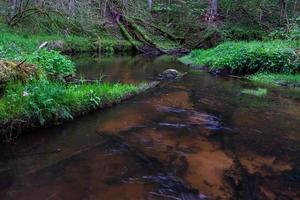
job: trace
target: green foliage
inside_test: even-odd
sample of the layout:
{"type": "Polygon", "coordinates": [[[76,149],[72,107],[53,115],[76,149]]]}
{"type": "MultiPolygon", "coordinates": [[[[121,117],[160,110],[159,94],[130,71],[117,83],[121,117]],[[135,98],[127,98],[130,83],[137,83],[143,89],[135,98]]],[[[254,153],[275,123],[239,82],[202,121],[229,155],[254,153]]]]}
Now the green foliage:
{"type": "MultiPolygon", "coordinates": [[[[44,36],[40,35],[36,37],[30,37],[26,34],[22,35],[11,33],[9,28],[4,28],[4,32],[0,36],[0,59],[9,60],[25,61],[28,63],[34,64],[40,69],[44,72],[51,76],[55,76],[64,77],[75,73],[75,67],[71,61],[56,51],[48,51],[44,49],[38,51],[38,46],[45,41],[52,41],[57,39],[57,36],[44,36]]],[[[72,43],[72,48],[78,45],[83,48],[84,45],[88,44],[87,40],[83,40],[82,38],[75,36],[71,36],[66,38],[67,44],[72,43]]]]}
{"type": "Polygon", "coordinates": [[[266,31],[262,31],[260,27],[251,26],[251,27],[239,24],[235,24],[227,23],[227,24],[216,26],[209,26],[204,32],[203,30],[201,41],[202,39],[202,45],[204,45],[204,47],[213,47],[222,42],[229,41],[244,41],[261,40],[267,36],[268,35],[266,31]]]}
{"type": "MultiPolygon", "coordinates": [[[[44,36],[40,35],[35,37],[30,37],[26,34],[22,35],[13,33],[8,29],[3,29],[3,34],[0,35],[0,59],[24,61],[35,65],[38,69],[38,75],[34,77],[28,77],[28,81],[12,80],[7,83],[3,96],[0,99],[0,122],[10,122],[14,120],[37,121],[42,125],[51,120],[70,119],[76,114],[81,112],[85,112],[108,103],[117,102],[130,93],[136,93],[141,89],[136,85],[109,84],[91,84],[67,85],[56,79],[75,74],[75,67],[71,60],[61,54],[57,51],[49,51],[45,49],[38,50],[38,45],[45,41],[55,41],[61,37],[55,35],[49,36],[44,36]]],[[[73,49],[73,48],[81,50],[90,48],[90,40],[76,36],[72,36],[64,38],[68,48],[73,49]]],[[[119,45],[119,41],[115,41],[111,40],[102,40],[104,47],[114,48],[114,45],[119,45]]]]}
{"type": "Polygon", "coordinates": [[[91,84],[75,85],[69,86],[66,95],[69,104],[74,112],[86,111],[93,108],[98,107],[104,104],[113,102],[117,102],[123,98],[125,94],[133,93],[137,93],[139,90],[137,86],[131,85],[116,84],[112,85],[108,83],[105,83],[101,85],[95,84],[91,84]]]}
{"type": "Polygon", "coordinates": [[[65,41],[66,45],[65,50],[67,51],[84,52],[92,51],[94,49],[92,39],[90,38],[79,36],[73,35],[69,35],[71,36],[64,37],[63,40],[65,41]]]}
{"type": "Polygon", "coordinates": [[[71,119],[73,115],[79,112],[86,112],[87,110],[102,106],[107,103],[119,101],[121,98],[130,93],[136,93],[139,91],[138,86],[117,84],[113,85],[107,83],[105,84],[93,84],[71,85],[63,85],[65,84],[49,81],[45,76],[38,79],[32,79],[25,85],[19,82],[17,83],[11,82],[7,87],[5,94],[0,100],[0,121],[7,121],[15,119],[21,119],[26,120],[30,119],[34,120],[37,119],[41,125],[51,120],[67,119],[71,119]]]}
{"type": "Polygon", "coordinates": [[[246,41],[255,40],[261,40],[266,37],[267,33],[260,28],[260,27],[240,25],[228,24],[221,28],[225,39],[228,40],[248,40],[246,41]]]}
{"type": "Polygon", "coordinates": [[[275,73],[295,73],[300,71],[300,62],[296,53],[295,49],[297,46],[297,42],[292,41],[288,41],[276,40],[277,41],[263,42],[254,41],[252,42],[226,42],[212,49],[204,50],[196,50],[186,57],[182,60],[190,60],[196,64],[209,66],[213,69],[229,69],[233,73],[247,74],[248,73],[254,73],[258,71],[265,71],[275,73]]]}
{"type": "Polygon", "coordinates": [[[38,41],[29,38],[14,34],[10,32],[2,32],[1,30],[0,39],[0,59],[7,58],[5,59],[14,60],[21,60],[24,58],[23,56],[36,50],[38,46],[38,41]]]}
{"type": "Polygon", "coordinates": [[[1,107],[0,105],[1,111],[0,118],[3,122],[3,120],[23,118],[26,119],[31,118],[39,120],[40,124],[44,124],[46,120],[59,116],[66,118],[70,117],[70,111],[66,104],[66,99],[64,99],[65,93],[65,87],[57,83],[50,82],[45,78],[29,80],[31,81],[28,84],[24,85],[21,83],[10,83],[7,87],[4,97],[0,101],[1,107]]]}
{"type": "Polygon", "coordinates": [[[55,51],[50,51],[43,49],[39,51],[37,51],[27,57],[27,61],[36,65],[49,75],[52,76],[57,76],[64,77],[75,74],[75,67],[71,60],[60,54],[59,52],[55,51]]]}
{"type": "Polygon", "coordinates": [[[300,40],[300,27],[296,24],[292,24],[288,30],[285,28],[281,27],[274,30],[269,34],[269,38],[272,39],[277,39],[294,40],[300,40]]]}

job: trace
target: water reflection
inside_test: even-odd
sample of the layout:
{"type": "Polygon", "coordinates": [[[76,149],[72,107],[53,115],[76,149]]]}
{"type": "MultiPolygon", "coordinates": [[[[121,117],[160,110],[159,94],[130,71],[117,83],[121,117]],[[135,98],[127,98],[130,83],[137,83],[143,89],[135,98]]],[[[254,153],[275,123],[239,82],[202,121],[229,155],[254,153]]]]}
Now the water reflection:
{"type": "MultiPolygon", "coordinates": [[[[299,132],[300,128],[300,106],[298,101],[282,97],[288,92],[268,87],[268,95],[263,97],[241,94],[242,89],[260,88],[265,86],[257,86],[248,82],[229,78],[213,77],[205,73],[191,73],[182,80],[147,93],[108,110],[95,112],[58,127],[37,130],[22,137],[13,145],[1,146],[0,177],[0,199],[144,199],[300,199],[300,160],[299,156],[300,150],[299,132]]],[[[170,66],[186,71],[182,65],[172,58],[121,57],[98,60],[89,59],[79,60],[79,71],[87,77],[94,78],[105,72],[109,81],[137,82],[152,78],[170,66]]],[[[298,93],[295,89],[289,93],[298,93]]]]}

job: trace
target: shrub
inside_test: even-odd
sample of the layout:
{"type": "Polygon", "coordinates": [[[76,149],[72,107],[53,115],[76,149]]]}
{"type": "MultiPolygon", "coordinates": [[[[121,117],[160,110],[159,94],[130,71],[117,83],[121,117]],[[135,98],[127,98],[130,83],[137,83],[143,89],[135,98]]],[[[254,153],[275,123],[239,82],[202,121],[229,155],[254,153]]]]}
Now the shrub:
{"type": "Polygon", "coordinates": [[[52,76],[58,76],[63,77],[67,76],[72,75],[75,73],[75,67],[71,60],[60,54],[59,52],[55,51],[50,51],[43,49],[42,50],[34,52],[34,53],[28,56],[28,62],[35,64],[43,70],[48,74],[52,76]]]}

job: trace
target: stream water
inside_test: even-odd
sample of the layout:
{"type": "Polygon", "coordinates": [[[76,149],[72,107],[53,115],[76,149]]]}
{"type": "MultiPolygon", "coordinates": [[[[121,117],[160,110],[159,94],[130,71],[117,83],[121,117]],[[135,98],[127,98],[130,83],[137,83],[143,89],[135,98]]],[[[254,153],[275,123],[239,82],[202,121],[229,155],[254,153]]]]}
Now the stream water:
{"type": "MultiPolygon", "coordinates": [[[[35,130],[21,137],[12,145],[1,145],[0,150],[0,199],[45,200],[75,200],[83,199],[130,200],[153,199],[157,200],[236,199],[300,199],[300,101],[299,103],[300,91],[295,89],[274,88],[228,77],[216,77],[202,71],[191,71],[183,79],[149,91],[110,109],[94,112],[59,126],[35,130]],[[245,93],[245,89],[257,89],[260,88],[267,89],[267,95],[261,96],[245,93]]],[[[86,78],[95,78],[104,77],[107,81],[133,83],[150,80],[166,69],[173,68],[183,71],[189,70],[174,58],[166,56],[155,58],[149,58],[141,56],[128,56],[96,58],[82,56],[74,59],[77,64],[79,73],[86,78]]]]}

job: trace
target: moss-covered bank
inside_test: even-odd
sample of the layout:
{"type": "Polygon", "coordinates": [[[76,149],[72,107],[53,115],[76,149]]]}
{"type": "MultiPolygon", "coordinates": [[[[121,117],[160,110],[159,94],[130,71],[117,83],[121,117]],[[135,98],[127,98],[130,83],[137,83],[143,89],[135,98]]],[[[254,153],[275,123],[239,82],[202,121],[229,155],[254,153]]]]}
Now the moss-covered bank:
{"type": "Polygon", "coordinates": [[[188,55],[180,59],[182,62],[194,65],[207,67],[213,72],[223,74],[221,73],[244,75],[251,75],[247,78],[254,80],[275,84],[279,82],[286,82],[282,85],[289,85],[298,86],[299,84],[300,61],[299,56],[299,49],[298,49],[300,42],[297,40],[275,40],[271,41],[263,41],[241,42],[226,42],[214,48],[206,50],[195,50],[188,55]],[[292,84],[288,83],[292,82],[292,84]]]}

